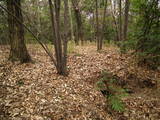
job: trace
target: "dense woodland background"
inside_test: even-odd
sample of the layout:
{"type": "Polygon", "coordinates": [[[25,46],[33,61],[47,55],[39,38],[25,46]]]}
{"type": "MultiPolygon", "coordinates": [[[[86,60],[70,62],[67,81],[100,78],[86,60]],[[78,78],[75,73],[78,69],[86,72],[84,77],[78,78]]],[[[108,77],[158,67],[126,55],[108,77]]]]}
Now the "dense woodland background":
{"type": "Polygon", "coordinates": [[[96,120],[144,120],[158,120],[160,115],[159,93],[160,67],[160,0],[0,0],[0,78],[1,101],[0,106],[0,119],[5,120],[13,119],[14,120],[65,120],[77,119],[96,120]],[[15,106],[15,99],[21,100],[20,106],[15,106]],[[30,103],[35,100],[34,104],[30,103]],[[64,106],[65,103],[69,106],[64,106]],[[37,93],[38,91],[43,93],[37,93]]]}

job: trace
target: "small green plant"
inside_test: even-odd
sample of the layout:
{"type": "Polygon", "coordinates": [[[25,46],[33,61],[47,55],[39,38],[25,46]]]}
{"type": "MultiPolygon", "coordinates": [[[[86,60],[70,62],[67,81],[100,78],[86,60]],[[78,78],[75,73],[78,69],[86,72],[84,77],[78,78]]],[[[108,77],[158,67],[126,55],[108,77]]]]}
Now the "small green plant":
{"type": "Polygon", "coordinates": [[[125,109],[125,107],[122,100],[123,97],[127,96],[127,94],[125,90],[116,84],[117,80],[115,79],[111,73],[107,73],[106,71],[102,71],[100,80],[96,83],[97,89],[104,95],[108,102],[109,107],[113,110],[119,112],[123,112],[125,109]]]}
{"type": "Polygon", "coordinates": [[[79,57],[83,55],[79,53],[74,53],[76,54],[74,55],[79,57]]]}
{"type": "Polygon", "coordinates": [[[24,85],[24,81],[23,80],[19,80],[15,83],[18,83],[16,84],[20,86],[24,85]]]}
{"type": "Polygon", "coordinates": [[[68,53],[74,53],[75,51],[75,43],[73,41],[69,41],[68,44],[68,48],[67,49],[68,53]]]}
{"type": "Polygon", "coordinates": [[[106,88],[106,86],[103,81],[99,81],[95,84],[98,84],[96,85],[98,90],[105,90],[106,88]]]}
{"type": "Polygon", "coordinates": [[[125,109],[124,105],[121,99],[118,97],[114,95],[115,96],[111,96],[107,99],[109,99],[109,105],[111,106],[112,110],[120,112],[123,112],[125,109]]]}

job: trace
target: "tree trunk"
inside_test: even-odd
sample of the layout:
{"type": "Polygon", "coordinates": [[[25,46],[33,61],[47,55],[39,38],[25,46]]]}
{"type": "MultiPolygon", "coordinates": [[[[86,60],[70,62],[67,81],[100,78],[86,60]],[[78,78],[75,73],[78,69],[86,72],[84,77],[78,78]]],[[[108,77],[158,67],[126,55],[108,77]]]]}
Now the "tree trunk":
{"type": "Polygon", "coordinates": [[[74,30],[73,26],[72,13],[71,5],[70,0],[68,2],[69,13],[70,21],[71,36],[71,40],[75,41],[74,40],[74,30]]]}
{"type": "MultiPolygon", "coordinates": [[[[55,49],[56,63],[56,67],[58,74],[63,75],[67,75],[67,43],[68,39],[67,41],[66,35],[67,37],[67,31],[65,27],[64,39],[65,38],[66,38],[63,42],[63,45],[62,42],[60,30],[60,4],[61,6],[60,0],[54,0],[55,9],[55,13],[54,15],[52,0],[48,0],[50,8],[51,19],[52,23],[53,33],[55,37],[55,45],[54,43],[55,49]],[[62,48],[63,46],[63,50],[62,48]]],[[[68,14],[68,1],[65,1],[65,9],[67,13],[66,12],[65,18],[68,17],[69,17],[68,14]]],[[[69,24],[66,24],[70,21],[66,21],[65,26],[69,24]]],[[[69,18],[65,19],[65,20],[69,20],[67,19],[69,18]]],[[[69,27],[68,25],[67,28],[69,27]]]]}
{"type": "Polygon", "coordinates": [[[63,66],[62,68],[63,63],[61,62],[63,62],[62,53],[62,43],[60,31],[60,10],[61,0],[54,0],[55,10],[55,27],[56,39],[57,43],[56,41],[57,44],[56,45],[58,50],[57,51],[58,54],[57,59],[58,73],[59,74],[63,74],[63,66]]]}
{"type": "Polygon", "coordinates": [[[92,25],[93,33],[92,32],[92,37],[91,40],[92,38],[91,42],[94,41],[95,41],[95,29],[96,31],[95,26],[95,13],[93,9],[92,14],[93,14],[92,19],[92,23],[91,21],[92,25]]]}
{"type": "Polygon", "coordinates": [[[125,2],[125,10],[124,23],[124,27],[123,38],[124,42],[127,38],[128,26],[128,22],[129,10],[130,2],[131,1],[127,0],[125,2]]]}
{"type": "Polygon", "coordinates": [[[14,61],[20,61],[21,63],[30,62],[31,60],[30,55],[29,55],[25,44],[24,37],[24,29],[23,24],[20,24],[23,23],[23,19],[22,12],[20,8],[21,8],[21,1],[19,0],[8,0],[7,3],[7,7],[8,11],[9,11],[22,23],[19,23],[14,17],[9,14],[8,15],[8,21],[9,35],[11,48],[10,51],[9,60],[14,61]]]}
{"type": "Polygon", "coordinates": [[[102,49],[104,36],[105,26],[106,16],[107,4],[107,0],[105,0],[105,4],[104,9],[103,18],[102,29],[100,43],[100,51],[102,49]]]}
{"type": "Polygon", "coordinates": [[[116,35],[115,36],[115,41],[118,41],[119,39],[119,35],[118,26],[115,15],[116,7],[116,1],[114,0],[113,5],[112,7],[112,0],[110,0],[111,8],[112,13],[111,11],[112,16],[113,20],[113,21],[115,28],[116,35]]]}
{"type": "Polygon", "coordinates": [[[64,32],[63,47],[63,71],[64,75],[67,75],[67,49],[68,37],[68,33],[69,23],[68,25],[69,19],[68,20],[69,14],[69,1],[68,0],[64,0],[64,32]]]}
{"type": "Polygon", "coordinates": [[[95,0],[96,6],[96,34],[97,46],[97,50],[100,50],[100,45],[99,32],[99,20],[98,7],[98,0],[95,0]]]}
{"type": "Polygon", "coordinates": [[[122,36],[122,0],[119,0],[119,41],[121,41],[123,37],[122,36]]]}
{"type": "Polygon", "coordinates": [[[62,61],[60,60],[62,60],[61,56],[62,58],[62,53],[60,52],[61,50],[61,46],[58,44],[62,43],[58,41],[60,41],[60,36],[58,35],[60,35],[57,31],[60,29],[56,28],[60,26],[56,24],[59,24],[59,20],[58,22],[56,21],[60,19],[56,17],[60,17],[59,16],[57,12],[59,12],[58,9],[59,9],[57,5],[58,5],[57,2],[57,0],[55,0],[55,13],[54,15],[52,0],[49,0],[50,11],[52,24],[53,32],[53,36],[55,36],[54,43],[55,52],[56,60],[56,65],[57,63],[56,67],[58,72],[58,74],[62,74],[61,65],[62,65],[62,61]]]}
{"type": "Polygon", "coordinates": [[[83,46],[84,41],[83,34],[83,30],[82,19],[80,9],[78,5],[78,1],[76,0],[72,0],[72,4],[74,9],[75,16],[77,25],[77,36],[76,41],[75,41],[78,46],[80,39],[83,46]]]}

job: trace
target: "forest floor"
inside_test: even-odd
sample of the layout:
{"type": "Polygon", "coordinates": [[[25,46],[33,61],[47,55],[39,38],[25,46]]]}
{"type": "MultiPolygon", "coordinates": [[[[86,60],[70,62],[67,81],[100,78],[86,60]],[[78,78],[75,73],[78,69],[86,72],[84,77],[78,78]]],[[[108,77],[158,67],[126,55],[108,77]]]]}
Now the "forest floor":
{"type": "Polygon", "coordinates": [[[120,54],[119,49],[114,46],[109,46],[105,47],[103,51],[97,52],[96,47],[92,45],[82,46],[75,47],[75,50],[70,53],[69,52],[68,61],[69,76],[67,77],[60,76],[56,74],[56,70],[53,64],[40,46],[36,45],[28,45],[29,51],[30,54],[34,63],[18,64],[20,63],[12,63],[7,60],[9,54],[9,50],[7,46],[0,46],[0,120],[160,120],[160,84],[158,80],[160,80],[160,71],[156,71],[150,70],[145,67],[141,67],[137,66],[133,59],[131,55],[127,54],[120,54]],[[113,112],[108,112],[106,107],[107,105],[105,97],[98,91],[95,84],[99,79],[100,73],[105,70],[119,77],[125,84],[124,86],[131,90],[133,94],[130,94],[125,98],[123,100],[126,109],[123,113],[113,112]]]}

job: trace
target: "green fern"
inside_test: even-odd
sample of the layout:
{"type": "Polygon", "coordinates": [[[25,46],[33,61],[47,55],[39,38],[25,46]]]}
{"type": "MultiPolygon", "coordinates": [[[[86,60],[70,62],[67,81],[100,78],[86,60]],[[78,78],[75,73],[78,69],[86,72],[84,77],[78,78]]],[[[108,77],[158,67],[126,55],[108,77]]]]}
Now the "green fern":
{"type": "Polygon", "coordinates": [[[122,101],[119,97],[115,96],[111,96],[107,99],[109,99],[109,103],[111,107],[114,111],[123,112],[125,109],[124,105],[122,101]]]}
{"type": "Polygon", "coordinates": [[[99,91],[101,91],[105,90],[109,91],[110,94],[105,96],[108,102],[108,103],[112,110],[119,112],[123,112],[125,109],[125,107],[123,103],[122,98],[126,97],[127,96],[129,95],[127,94],[125,89],[121,88],[122,87],[117,85],[117,83],[116,85],[117,79],[115,79],[113,75],[105,71],[102,71],[101,76],[102,76],[98,82],[97,81],[96,85],[99,91]],[[106,83],[108,84],[105,84],[106,83]]]}
{"type": "Polygon", "coordinates": [[[106,88],[106,87],[103,81],[101,80],[97,82],[96,85],[98,90],[105,90],[106,88]]]}

